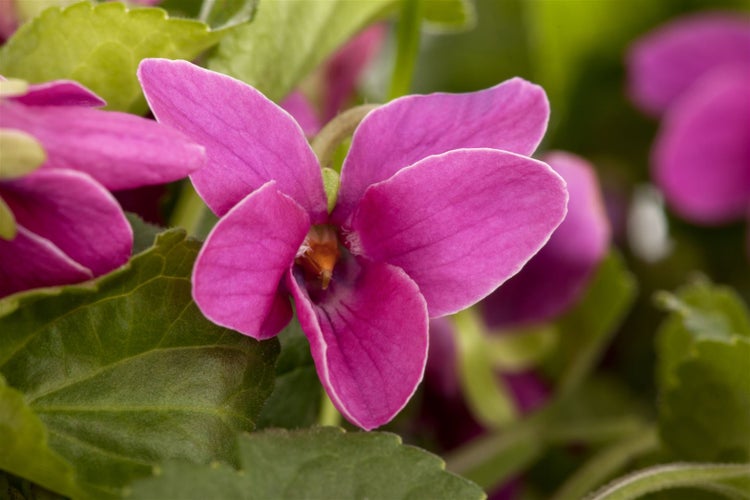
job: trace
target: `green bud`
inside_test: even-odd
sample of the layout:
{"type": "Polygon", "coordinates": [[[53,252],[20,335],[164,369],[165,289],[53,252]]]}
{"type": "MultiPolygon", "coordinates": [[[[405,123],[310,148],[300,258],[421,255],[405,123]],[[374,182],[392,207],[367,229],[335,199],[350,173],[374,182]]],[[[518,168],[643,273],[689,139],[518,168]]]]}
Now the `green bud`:
{"type": "Polygon", "coordinates": [[[7,179],[12,179],[24,176],[40,167],[46,160],[46,154],[41,144],[32,136],[22,131],[10,129],[0,129],[0,180],[7,179]]]}
{"type": "Polygon", "coordinates": [[[328,212],[331,213],[335,207],[337,200],[340,184],[340,178],[338,173],[333,169],[326,167],[322,169],[324,188],[327,198],[328,212]]]}
{"type": "Polygon", "coordinates": [[[0,198],[0,239],[8,241],[14,239],[17,233],[17,228],[15,218],[11,210],[2,198],[0,198]]]}

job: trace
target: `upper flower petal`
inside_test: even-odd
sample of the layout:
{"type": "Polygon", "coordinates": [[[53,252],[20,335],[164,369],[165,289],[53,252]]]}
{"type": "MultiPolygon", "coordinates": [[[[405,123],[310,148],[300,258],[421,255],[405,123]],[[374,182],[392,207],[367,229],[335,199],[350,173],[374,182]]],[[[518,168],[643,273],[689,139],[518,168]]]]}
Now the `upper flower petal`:
{"type": "Polygon", "coordinates": [[[750,91],[750,69],[731,68],[724,71],[718,71],[700,82],[675,104],[666,116],[656,141],[653,157],[654,175],[670,206],[683,217],[699,223],[720,223],[744,216],[750,203],[750,91]]]}
{"type": "Polygon", "coordinates": [[[354,215],[349,242],[352,251],[377,261],[384,261],[402,268],[418,285],[428,304],[431,318],[456,312],[483,298],[516,272],[542,247],[565,216],[567,197],[564,181],[544,163],[513,153],[489,149],[462,149],[427,158],[368,189],[354,215]]]}
{"type": "Polygon", "coordinates": [[[750,67],[750,20],[719,12],[703,13],[678,19],[663,26],[638,41],[631,49],[628,55],[630,93],[635,102],[645,110],[655,114],[662,113],[690,86],[702,76],[724,65],[741,64],[750,67]]]}
{"type": "Polygon", "coordinates": [[[354,133],[351,148],[342,168],[341,187],[333,220],[344,223],[369,185],[389,178],[398,171],[428,156],[462,148],[495,148],[528,155],[535,150],[545,132],[549,115],[549,104],[542,88],[518,78],[514,78],[489,89],[467,94],[436,94],[407,96],[393,101],[369,113],[354,133]]]}
{"type": "Polygon", "coordinates": [[[350,421],[364,429],[369,430],[387,423],[406,405],[422,378],[427,357],[428,341],[428,322],[426,306],[417,286],[402,270],[387,264],[351,258],[338,264],[336,273],[351,275],[346,280],[335,276],[323,298],[314,303],[290,271],[287,282],[295,300],[297,314],[303,330],[308,337],[319,377],[336,408],[350,421]]]}
{"type": "Polygon", "coordinates": [[[596,175],[591,165],[580,157],[565,152],[555,152],[545,155],[544,159],[566,182],[569,195],[568,211],[564,221],[555,231],[547,244],[515,275],[482,302],[487,322],[494,327],[548,320],[563,312],[579,297],[592,273],[607,251],[610,239],[610,229],[596,175]]]}
{"type": "Polygon", "coordinates": [[[297,122],[285,111],[253,88],[233,78],[201,68],[185,61],[172,61],[160,59],[147,59],[141,63],[138,74],[148,102],[158,120],[176,128],[206,147],[208,161],[206,166],[191,176],[197,191],[215,213],[222,215],[249,193],[271,180],[276,180],[278,190],[290,196],[308,211],[314,223],[323,222],[327,214],[327,204],[318,162],[297,122]]]}
{"type": "Polygon", "coordinates": [[[279,293],[279,283],[293,263],[296,254],[310,227],[309,218],[305,210],[289,197],[279,192],[274,182],[269,182],[245,198],[227,213],[217,224],[209,235],[196,260],[193,275],[193,297],[204,315],[216,324],[231,328],[257,339],[269,338],[277,334],[291,319],[291,310],[288,298],[279,293]]]}
{"type": "Polygon", "coordinates": [[[28,106],[5,99],[0,105],[0,127],[24,130],[41,142],[49,158],[44,166],[83,171],[111,190],[125,189],[152,184],[160,184],[181,178],[203,165],[205,160],[203,148],[195,144],[182,134],[154,121],[124,113],[105,111],[76,106],[28,106]]]}
{"type": "Polygon", "coordinates": [[[0,184],[0,193],[12,211],[19,224],[37,235],[50,241],[70,258],[92,271],[94,276],[104,274],[125,263],[131,254],[133,237],[132,230],[119,205],[111,194],[86,174],[62,169],[42,169],[23,177],[0,184]]]}
{"type": "Polygon", "coordinates": [[[21,291],[41,287],[69,284],[84,281],[93,277],[91,271],[73,260],[48,240],[38,236],[21,226],[17,226],[18,231],[14,239],[8,242],[0,237],[0,297],[21,291]]]}
{"type": "Polygon", "coordinates": [[[97,95],[77,82],[69,80],[57,80],[54,81],[31,85],[26,93],[12,98],[13,100],[29,106],[73,106],[98,107],[106,105],[106,102],[97,95]]]}

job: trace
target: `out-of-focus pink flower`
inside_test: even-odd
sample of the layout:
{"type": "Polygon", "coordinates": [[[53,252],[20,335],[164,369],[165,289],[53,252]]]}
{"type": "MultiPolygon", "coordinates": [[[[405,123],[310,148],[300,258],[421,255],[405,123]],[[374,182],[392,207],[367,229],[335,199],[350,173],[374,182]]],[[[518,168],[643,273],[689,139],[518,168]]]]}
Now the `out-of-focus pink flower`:
{"type": "Polygon", "coordinates": [[[480,304],[489,327],[508,327],[550,320],[562,313],[578,300],[585,288],[593,272],[606,254],[609,247],[611,232],[598,181],[593,167],[584,159],[572,154],[558,151],[546,154],[543,158],[567,183],[569,195],[568,211],[565,220],[555,231],[547,244],[530,261],[523,269],[494,292],[480,304]]]}
{"type": "Polygon", "coordinates": [[[205,242],[194,268],[193,295],[202,311],[210,320],[259,339],[272,337],[291,320],[290,293],[300,322],[309,340],[319,377],[334,404],[349,421],[367,430],[385,424],[407,403],[423,376],[428,344],[428,318],[451,314],[480,300],[519,269],[544,244],[565,215],[567,196],[563,180],[546,165],[527,156],[537,147],[546,127],[549,109],[543,89],[517,78],[483,91],[467,94],[438,94],[400,98],[368,114],[353,135],[351,147],[343,165],[337,205],[329,217],[320,166],[299,125],[287,112],[244,83],[185,62],[153,59],[142,62],[138,74],[154,116],[207,147],[208,165],[191,176],[198,193],[221,219],[205,242]]]}
{"type": "Polygon", "coordinates": [[[314,106],[301,91],[297,90],[291,93],[280,105],[296,119],[308,137],[315,136],[322,126],[344,108],[353,95],[360,76],[370,61],[376,56],[382,45],[386,34],[386,26],[382,24],[375,24],[361,32],[336,52],[324,65],[317,76],[320,80],[320,97],[319,110],[314,106]]]}
{"type": "Polygon", "coordinates": [[[36,171],[17,177],[0,179],[0,198],[9,208],[16,222],[16,232],[10,240],[0,239],[0,296],[31,288],[79,282],[108,272],[127,261],[132,247],[132,231],[120,207],[108,190],[128,188],[176,180],[199,168],[204,160],[203,148],[193,143],[181,134],[153,121],[127,114],[92,109],[105,104],[99,97],[77,83],[69,81],[55,81],[28,87],[26,91],[7,96],[0,101],[0,129],[5,133],[21,132],[34,138],[46,151],[46,160],[36,171]]]}
{"type": "Polygon", "coordinates": [[[663,120],[652,153],[653,177],[665,196],[667,203],[682,217],[700,224],[719,224],[745,217],[750,209],[750,84],[750,19],[727,13],[701,13],[673,21],[636,42],[628,55],[631,94],[635,102],[648,112],[662,115],[663,120]]]}

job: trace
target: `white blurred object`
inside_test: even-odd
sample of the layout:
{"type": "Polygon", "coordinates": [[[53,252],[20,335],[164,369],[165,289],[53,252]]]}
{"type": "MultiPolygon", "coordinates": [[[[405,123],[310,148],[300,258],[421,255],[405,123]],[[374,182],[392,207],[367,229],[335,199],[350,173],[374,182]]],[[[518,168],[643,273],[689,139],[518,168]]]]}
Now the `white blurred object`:
{"type": "Polygon", "coordinates": [[[627,219],[627,238],[630,248],[635,255],[647,262],[652,263],[659,261],[669,255],[673,247],[673,243],[669,236],[669,226],[664,207],[664,198],[660,191],[652,185],[644,185],[637,187],[632,198],[627,219]]]}

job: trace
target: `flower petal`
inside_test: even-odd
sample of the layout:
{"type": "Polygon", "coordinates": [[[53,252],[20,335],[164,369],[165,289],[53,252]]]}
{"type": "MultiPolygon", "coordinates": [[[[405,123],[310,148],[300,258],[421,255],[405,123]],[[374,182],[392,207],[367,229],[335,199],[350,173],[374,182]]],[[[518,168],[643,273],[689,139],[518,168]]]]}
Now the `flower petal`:
{"type": "Polygon", "coordinates": [[[292,116],[299,124],[307,137],[313,137],[319,132],[322,126],[321,120],[318,117],[316,111],[312,105],[301,91],[294,91],[285,98],[279,105],[292,116]]]}
{"type": "Polygon", "coordinates": [[[709,224],[726,222],[744,216],[750,203],[750,91],[750,71],[733,68],[713,73],[710,78],[703,79],[676,103],[666,116],[655,144],[653,158],[654,175],[658,185],[663,191],[669,205],[682,216],[695,222],[709,224]]]}
{"type": "Polygon", "coordinates": [[[201,166],[205,160],[203,148],[191,142],[183,135],[151,120],[124,113],[104,111],[75,106],[27,106],[6,99],[0,105],[0,126],[22,130],[32,135],[41,142],[48,155],[47,167],[61,168],[85,172],[110,190],[125,189],[153,184],[159,184],[182,178],[201,166]]]}
{"type": "Polygon", "coordinates": [[[37,235],[50,241],[73,260],[91,270],[94,276],[102,275],[118,267],[127,261],[131,253],[133,238],[132,230],[119,205],[112,195],[87,175],[79,172],[59,169],[43,169],[18,179],[4,182],[0,186],[0,193],[11,209],[19,224],[37,235]]]}
{"type": "Polygon", "coordinates": [[[567,198],[564,181],[544,163],[513,153],[489,149],[463,149],[428,158],[367,189],[353,218],[352,229],[348,243],[353,253],[401,267],[416,282],[427,301],[431,318],[454,313],[480,300],[517,272],[545,243],[564,217],[567,198]]]}
{"type": "Polygon", "coordinates": [[[484,300],[482,305],[488,325],[498,327],[525,323],[546,321],[565,311],[582,293],[592,273],[606,253],[610,239],[610,227],[596,175],[591,165],[580,157],[565,152],[555,152],[545,155],[544,160],[566,181],[569,194],[568,212],[563,222],[555,231],[548,242],[520,271],[484,300]]]}
{"type": "Polygon", "coordinates": [[[93,277],[91,271],[77,263],[49,241],[29,231],[21,226],[17,226],[18,232],[12,241],[6,241],[0,238],[0,297],[25,290],[42,287],[69,284],[85,281],[93,277]]]}
{"type": "Polygon", "coordinates": [[[342,265],[350,268],[345,272],[353,275],[350,280],[333,278],[327,293],[314,303],[290,271],[286,282],[294,297],[298,317],[303,330],[308,337],[319,377],[336,408],[351,422],[368,431],[388,422],[404,407],[416,389],[423,376],[428,346],[428,322],[426,305],[416,285],[402,270],[390,265],[351,258],[337,265],[337,273],[342,265]]]}
{"type": "Polygon", "coordinates": [[[257,339],[265,339],[275,335],[291,320],[291,310],[288,298],[279,292],[279,283],[293,263],[296,254],[310,227],[309,217],[303,208],[292,199],[278,191],[274,182],[269,182],[242,200],[220,220],[209,235],[196,261],[193,276],[193,297],[204,315],[216,324],[231,328],[257,339]]]}
{"type": "Polygon", "coordinates": [[[369,185],[388,179],[401,169],[429,156],[461,148],[492,148],[530,155],[536,148],[545,132],[549,115],[549,104],[542,88],[518,78],[514,78],[489,89],[467,94],[436,94],[407,96],[393,101],[371,112],[362,122],[355,132],[350,150],[342,168],[341,187],[334,219],[339,223],[345,222],[369,185]]]}
{"type": "Polygon", "coordinates": [[[13,100],[28,106],[71,106],[100,107],[106,105],[106,102],[93,92],[88,89],[77,82],[70,80],[56,80],[54,81],[31,85],[28,90],[24,95],[13,97],[13,100]]]}
{"type": "Polygon", "coordinates": [[[277,181],[277,189],[291,197],[307,210],[314,223],[323,222],[327,215],[327,204],[318,162],[297,122],[285,111],[253,88],[233,78],[201,68],[184,61],[172,61],[160,59],[147,59],[142,62],[138,71],[139,78],[150,106],[158,120],[176,128],[206,147],[208,161],[205,167],[191,176],[197,191],[216,214],[222,215],[249,193],[271,180],[277,181]]]}
{"type": "Polygon", "coordinates": [[[645,110],[655,114],[662,114],[686,90],[702,76],[725,65],[742,64],[750,66],[750,21],[727,13],[703,13],[681,18],[659,28],[638,41],[631,49],[628,55],[630,93],[634,101],[645,110]]]}

